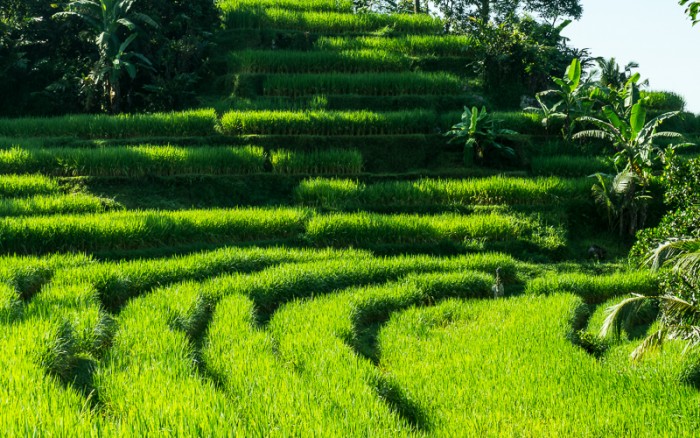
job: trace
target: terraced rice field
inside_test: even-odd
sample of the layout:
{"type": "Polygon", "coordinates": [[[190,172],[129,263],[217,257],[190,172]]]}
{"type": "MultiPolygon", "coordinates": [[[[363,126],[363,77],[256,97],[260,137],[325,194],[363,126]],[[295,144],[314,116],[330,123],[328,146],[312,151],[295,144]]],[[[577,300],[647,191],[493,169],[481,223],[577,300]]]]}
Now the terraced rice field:
{"type": "MultiPolygon", "coordinates": [[[[627,358],[640,339],[631,335],[617,342],[595,339],[606,305],[625,294],[658,290],[658,277],[624,263],[626,248],[602,230],[585,176],[608,165],[605,161],[577,156],[532,157],[531,167],[504,171],[464,167],[461,148],[446,144],[440,133],[459,117],[460,104],[445,112],[446,92],[460,102],[479,85],[432,58],[465,58],[469,39],[441,36],[442,23],[426,17],[353,14],[351,2],[336,0],[273,1],[225,0],[220,2],[227,31],[248,35],[248,39],[223,51],[229,71],[221,78],[238,97],[221,96],[216,108],[169,114],[0,120],[0,436],[693,436],[700,425],[700,399],[688,372],[694,363],[679,342],[637,364],[627,358]],[[286,48],[262,38],[279,32],[309,34],[310,48],[286,48]],[[594,243],[608,247],[605,261],[587,260],[586,248],[594,243]],[[493,299],[497,269],[506,297],[493,299]],[[389,101],[401,108],[393,112],[376,108],[389,101]]],[[[498,117],[518,125],[522,141],[536,141],[543,132],[536,116],[503,112],[498,117]]],[[[649,321],[638,321],[628,332],[647,331],[649,321]]]]}

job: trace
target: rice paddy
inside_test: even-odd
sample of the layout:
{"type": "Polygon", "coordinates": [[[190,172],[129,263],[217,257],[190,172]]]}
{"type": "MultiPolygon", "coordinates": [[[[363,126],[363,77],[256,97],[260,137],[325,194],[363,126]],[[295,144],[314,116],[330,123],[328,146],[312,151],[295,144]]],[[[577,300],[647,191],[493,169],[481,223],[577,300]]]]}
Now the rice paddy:
{"type": "MultiPolygon", "coordinates": [[[[650,329],[649,320],[631,321],[622,340],[596,338],[607,307],[630,293],[658,293],[660,276],[627,263],[627,247],[596,222],[589,175],[612,167],[603,159],[567,149],[568,155],[547,152],[563,150],[534,113],[494,111],[502,126],[521,133],[508,139],[523,162],[504,169],[464,166],[462,145],[447,144],[444,132],[459,119],[467,97],[481,105],[478,83],[451,67],[469,59],[475,44],[469,36],[444,36],[442,21],[428,16],[355,13],[349,0],[220,0],[225,32],[245,32],[247,44],[218,43],[226,92],[204,108],[174,113],[75,116],[0,120],[0,433],[5,436],[495,436],[694,436],[700,425],[699,392],[691,376],[698,358],[684,354],[681,340],[637,363],[628,356],[650,329]],[[608,249],[603,259],[588,258],[591,244],[608,249]]],[[[675,96],[648,94],[660,109],[680,104],[675,96]]]]}

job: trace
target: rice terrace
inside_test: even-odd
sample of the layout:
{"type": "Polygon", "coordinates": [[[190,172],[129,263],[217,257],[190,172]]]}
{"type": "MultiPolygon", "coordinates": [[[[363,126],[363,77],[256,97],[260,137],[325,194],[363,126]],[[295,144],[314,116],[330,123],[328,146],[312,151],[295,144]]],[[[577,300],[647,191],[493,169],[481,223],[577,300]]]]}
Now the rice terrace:
{"type": "MultiPolygon", "coordinates": [[[[587,0],[107,0],[1,0],[0,5],[0,437],[222,436],[670,437],[700,434],[700,125],[697,103],[645,81],[645,65],[621,63],[569,44],[565,28],[586,14],[587,0]]],[[[682,0],[659,6],[700,37],[700,2],[682,0]]]]}

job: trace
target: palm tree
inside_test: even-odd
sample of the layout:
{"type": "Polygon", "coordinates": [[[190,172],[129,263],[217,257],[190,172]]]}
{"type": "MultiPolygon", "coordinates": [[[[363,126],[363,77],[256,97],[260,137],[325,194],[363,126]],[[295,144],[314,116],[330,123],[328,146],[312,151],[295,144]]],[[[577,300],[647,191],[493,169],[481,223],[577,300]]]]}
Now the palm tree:
{"type": "Polygon", "coordinates": [[[639,67],[639,64],[633,61],[630,62],[624,66],[624,70],[620,71],[620,67],[617,63],[616,58],[612,57],[608,59],[600,57],[595,59],[595,61],[598,65],[598,69],[593,73],[598,76],[598,84],[604,87],[619,89],[632,77],[632,69],[639,67]]]}
{"type": "MultiPolygon", "coordinates": [[[[635,295],[609,308],[608,313],[600,332],[601,336],[613,335],[619,337],[625,324],[640,309],[641,305],[650,300],[656,301],[660,304],[661,312],[659,329],[647,337],[632,353],[633,359],[638,359],[651,349],[661,347],[665,340],[677,339],[687,341],[686,350],[697,347],[700,343],[700,307],[694,294],[687,300],[672,294],[652,296],[635,295]]],[[[673,271],[688,285],[695,291],[699,290],[700,282],[697,277],[700,272],[700,238],[678,238],[670,239],[662,243],[650,254],[647,263],[652,269],[657,270],[663,266],[671,266],[673,271]]]]}
{"type": "Polygon", "coordinates": [[[152,69],[152,63],[142,54],[128,50],[130,46],[138,36],[139,27],[136,22],[144,23],[157,28],[157,25],[150,17],[132,10],[135,0],[74,0],[66,5],[66,10],[55,14],[56,17],[77,17],[89,26],[99,53],[99,59],[95,65],[90,77],[95,85],[100,88],[108,104],[109,110],[113,113],[119,113],[122,95],[120,82],[123,72],[127,73],[131,79],[135,78],[138,66],[152,69]],[[127,34],[124,38],[124,29],[127,34]]]}

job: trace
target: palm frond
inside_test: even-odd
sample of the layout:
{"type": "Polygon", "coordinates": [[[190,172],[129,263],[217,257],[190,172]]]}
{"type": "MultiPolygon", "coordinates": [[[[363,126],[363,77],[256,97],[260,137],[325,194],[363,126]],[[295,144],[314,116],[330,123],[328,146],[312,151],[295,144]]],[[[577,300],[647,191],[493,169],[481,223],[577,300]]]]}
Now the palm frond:
{"type": "Polygon", "coordinates": [[[631,353],[632,360],[638,360],[642,358],[646,353],[654,349],[661,348],[667,336],[667,328],[663,327],[657,331],[646,337],[642,343],[631,353]]]}
{"type": "Polygon", "coordinates": [[[700,273],[700,238],[670,239],[660,244],[654,249],[646,260],[646,264],[656,270],[665,265],[673,265],[673,271],[686,273],[691,276],[696,278],[700,273]]]}
{"type": "Polygon", "coordinates": [[[606,337],[612,334],[615,338],[619,338],[624,328],[631,319],[636,314],[643,303],[649,300],[655,299],[656,297],[633,294],[633,296],[625,299],[619,303],[606,309],[607,316],[603,323],[600,332],[600,337],[606,337]]]}
{"type": "Polygon", "coordinates": [[[676,320],[700,322],[700,309],[696,305],[692,304],[687,301],[675,296],[669,295],[665,295],[658,298],[664,305],[664,312],[671,320],[676,320]]]}
{"type": "Polygon", "coordinates": [[[607,132],[600,130],[585,130],[574,134],[572,138],[576,140],[586,138],[591,138],[600,140],[611,141],[615,141],[615,136],[607,132]]]}

